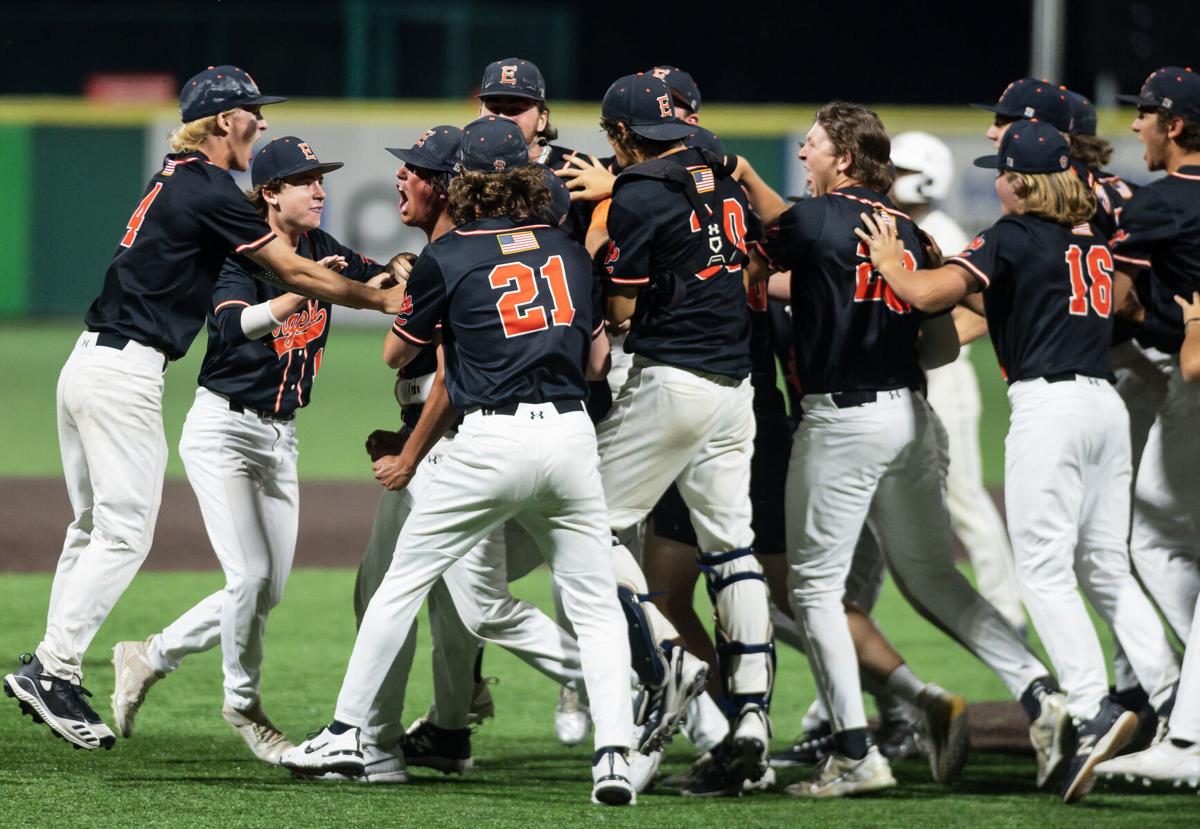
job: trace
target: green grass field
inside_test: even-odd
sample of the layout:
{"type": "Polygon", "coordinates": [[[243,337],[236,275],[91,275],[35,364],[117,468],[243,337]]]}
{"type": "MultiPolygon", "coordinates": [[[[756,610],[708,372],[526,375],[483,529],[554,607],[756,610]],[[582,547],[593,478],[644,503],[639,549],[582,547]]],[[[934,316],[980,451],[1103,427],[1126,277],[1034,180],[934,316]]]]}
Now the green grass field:
{"type": "MultiPolygon", "coordinates": [[[[298,416],[302,480],[372,480],[361,445],[367,434],[375,428],[397,428],[398,413],[392,392],[393,374],[380,359],[384,330],[334,325],[311,403],[298,416]]],[[[61,472],[55,417],[55,391],[58,375],[83,325],[77,321],[0,322],[0,408],[9,431],[5,451],[0,454],[0,477],[59,477],[61,472]]],[[[990,344],[982,341],[970,353],[980,379],[984,411],[981,429],[985,480],[992,488],[1001,486],[1003,474],[1003,436],[1007,429],[1008,403],[990,344]]],[[[170,459],[167,477],[184,478],[176,447],[184,418],[192,402],[204,346],[203,332],[184,359],[172,364],[167,375],[164,416],[170,459]]]]}
{"type": "MultiPolygon", "coordinates": [[[[1200,801],[1192,791],[1149,796],[1128,788],[1097,791],[1077,807],[1063,807],[1052,795],[1035,790],[1032,756],[975,755],[958,783],[946,788],[932,783],[923,760],[897,764],[900,787],[887,795],[851,801],[806,804],[772,792],[732,801],[694,801],[666,793],[646,793],[634,811],[605,810],[588,805],[590,746],[564,748],[553,739],[552,714],[558,688],[496,647],[485,658],[485,672],[502,678],[493,689],[498,714],[474,735],[475,769],[462,779],[417,769],[412,784],[394,787],[297,782],[281,770],[258,764],[222,718],[219,652],[196,655],[152,690],[137,722],[137,733],[110,752],[77,752],[20,716],[13,701],[0,697],[0,804],[10,821],[43,826],[360,826],[364,825],[528,827],[581,825],[683,827],[823,825],[828,826],[1180,826],[1196,824],[1200,801]]],[[[271,618],[263,676],[264,703],[276,723],[295,740],[329,720],[354,633],[350,600],[354,574],[347,570],[304,570],[294,573],[284,599],[271,618]]],[[[85,660],[86,679],[98,711],[107,718],[113,678],[109,649],[117,640],[147,637],[221,583],[217,572],[140,574],[101,630],[85,660]]],[[[919,618],[889,588],[880,604],[877,617],[918,673],[978,700],[1003,698],[1000,681],[919,618]]],[[[36,644],[45,614],[50,575],[5,575],[0,581],[0,654],[6,660],[36,644]]],[[[777,746],[798,732],[800,716],[814,692],[805,658],[784,647],[780,651],[774,711],[777,746]]],[[[427,639],[423,637],[409,691],[408,717],[424,712],[431,696],[427,639]]],[[[516,593],[549,608],[548,578],[538,570],[514,587],[516,593]]],[[[664,768],[681,771],[691,759],[686,742],[677,738],[664,768]]],[[[793,769],[779,778],[783,784],[802,776],[793,769]]]]}

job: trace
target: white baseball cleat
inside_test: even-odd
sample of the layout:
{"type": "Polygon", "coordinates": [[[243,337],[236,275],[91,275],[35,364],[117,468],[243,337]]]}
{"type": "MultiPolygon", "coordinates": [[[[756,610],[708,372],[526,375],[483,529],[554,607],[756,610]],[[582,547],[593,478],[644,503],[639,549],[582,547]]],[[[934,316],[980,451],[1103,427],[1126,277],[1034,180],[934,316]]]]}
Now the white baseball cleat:
{"type": "Polygon", "coordinates": [[[746,704],[733,722],[727,761],[728,769],[745,782],[756,783],[762,779],[769,767],[770,723],[765,709],[758,705],[746,704]]]}
{"type": "Polygon", "coordinates": [[[663,685],[645,692],[637,722],[641,735],[634,747],[645,753],[662,748],[670,742],[679,729],[683,717],[690,702],[703,692],[708,673],[708,664],[693,656],[680,646],[671,646],[667,655],[667,675],[663,685]]]}
{"type": "Polygon", "coordinates": [[[870,746],[864,759],[857,760],[833,754],[825,759],[816,777],[811,780],[798,782],[784,788],[783,792],[791,796],[809,798],[834,798],[868,793],[894,787],[896,782],[887,761],[875,746],[870,746]]]}
{"type": "Polygon", "coordinates": [[[632,805],[636,803],[636,795],[629,778],[629,765],[622,750],[610,747],[597,751],[593,763],[592,772],[594,785],[591,796],[591,803],[614,806],[632,805]]]}
{"type": "Polygon", "coordinates": [[[166,675],[150,666],[147,657],[149,639],[145,641],[121,641],[113,648],[114,690],[111,699],[111,707],[116,730],[122,737],[129,738],[133,735],[134,721],[150,687],[166,675]]]}
{"type": "Polygon", "coordinates": [[[588,736],[591,726],[590,710],[581,702],[579,695],[574,689],[565,686],[561,688],[559,700],[556,706],[554,723],[556,736],[560,743],[569,747],[577,745],[588,736]]]}
{"type": "Polygon", "coordinates": [[[1030,740],[1035,750],[1037,762],[1037,787],[1042,788],[1051,777],[1056,773],[1068,757],[1069,742],[1072,730],[1071,719],[1066,706],[1066,696],[1059,691],[1044,696],[1041,700],[1041,710],[1039,716],[1031,724],[1029,730],[1030,740]]]}
{"type": "Polygon", "coordinates": [[[239,711],[226,704],[222,710],[222,716],[229,724],[241,736],[256,758],[271,765],[280,765],[281,754],[295,747],[269,719],[262,710],[261,704],[256,704],[253,708],[246,711],[239,711]]]}
{"type": "Polygon", "coordinates": [[[948,691],[933,683],[928,683],[918,696],[918,706],[922,716],[920,727],[927,750],[933,781],[944,784],[953,781],[961,772],[967,760],[969,745],[969,732],[966,700],[962,696],[948,691]]]}
{"type": "Polygon", "coordinates": [[[1108,778],[1123,777],[1128,780],[1161,781],[1184,783],[1193,787],[1200,785],[1200,743],[1185,748],[1177,746],[1168,738],[1140,752],[1113,758],[1097,764],[1093,772],[1108,778]]]}
{"type": "Polygon", "coordinates": [[[364,763],[362,776],[354,776],[336,772],[329,772],[312,778],[315,779],[333,781],[354,780],[370,784],[401,784],[409,782],[405,756],[402,747],[402,742],[398,742],[389,747],[385,748],[372,744],[361,744],[364,763]]]}
{"type": "Polygon", "coordinates": [[[627,754],[628,770],[628,778],[635,793],[641,793],[645,791],[653,784],[662,760],[663,750],[656,750],[646,754],[631,748],[627,754]]]}
{"type": "Polygon", "coordinates": [[[334,734],[326,727],[302,743],[283,752],[279,764],[300,775],[316,776],[334,772],[350,777],[362,776],[365,768],[365,761],[361,743],[361,730],[353,727],[340,734],[334,734]]]}

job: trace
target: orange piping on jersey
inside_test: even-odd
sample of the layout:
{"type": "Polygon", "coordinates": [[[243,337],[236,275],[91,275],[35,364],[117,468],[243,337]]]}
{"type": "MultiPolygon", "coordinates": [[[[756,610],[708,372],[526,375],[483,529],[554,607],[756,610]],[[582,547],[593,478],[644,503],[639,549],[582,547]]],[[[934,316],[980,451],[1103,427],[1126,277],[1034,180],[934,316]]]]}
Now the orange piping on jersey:
{"type": "Polygon", "coordinates": [[[873,201],[835,190],[829,194],[853,200],[861,203],[866,204],[889,213],[906,219],[912,221],[910,216],[898,210],[888,207],[882,203],[877,201],[873,201]]]}
{"type": "Polygon", "coordinates": [[[455,230],[456,234],[462,236],[489,235],[506,234],[524,230],[546,229],[550,226],[546,224],[537,224],[532,225],[490,230],[465,231],[455,230]]]}
{"type": "Polygon", "coordinates": [[[980,269],[965,259],[955,256],[946,260],[946,264],[954,264],[964,267],[975,276],[982,280],[985,286],[990,286],[990,280],[987,275],[983,273],[980,269]]]}
{"type": "Polygon", "coordinates": [[[246,250],[255,250],[275,238],[275,234],[273,231],[268,233],[256,240],[239,246],[235,249],[235,253],[240,253],[246,250]]]}
{"type": "Polygon", "coordinates": [[[220,313],[225,308],[233,306],[237,306],[250,307],[250,303],[239,300],[227,300],[217,305],[214,309],[214,314],[220,313]]]}
{"type": "Polygon", "coordinates": [[[292,359],[293,350],[289,349],[288,352],[287,362],[283,370],[273,411],[278,412],[280,409],[282,396],[286,383],[292,359]]]}
{"type": "Polygon", "coordinates": [[[625,285],[642,285],[650,283],[649,277],[631,278],[624,278],[610,277],[610,281],[616,284],[625,285]]]}
{"type": "Polygon", "coordinates": [[[412,335],[398,326],[393,326],[392,332],[415,344],[422,346],[430,344],[433,340],[424,340],[412,335]]]}
{"type": "Polygon", "coordinates": [[[1168,175],[1175,177],[1187,180],[1200,181],[1200,176],[1197,175],[1185,174],[1177,172],[1172,172],[1168,175]]]}
{"type": "Polygon", "coordinates": [[[1133,257],[1124,256],[1116,253],[1112,253],[1113,259],[1120,261],[1136,265],[1140,267],[1148,268],[1152,267],[1152,262],[1149,260],[1138,259],[1133,257]]]}

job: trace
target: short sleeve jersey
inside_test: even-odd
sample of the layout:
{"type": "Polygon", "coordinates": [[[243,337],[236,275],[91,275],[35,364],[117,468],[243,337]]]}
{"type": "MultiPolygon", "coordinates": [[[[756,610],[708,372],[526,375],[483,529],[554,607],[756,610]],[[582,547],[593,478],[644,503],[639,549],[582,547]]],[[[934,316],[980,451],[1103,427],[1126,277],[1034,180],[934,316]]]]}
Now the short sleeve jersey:
{"type": "MultiPolygon", "coordinates": [[[[229,256],[217,281],[207,321],[208,344],[197,383],[246,407],[285,416],[308,404],[329,332],[331,304],[310,299],[267,335],[255,340],[247,340],[240,322],[243,309],[279,297],[285,291],[253,276],[263,269],[242,255],[229,256]]],[[[384,270],[382,266],[340,244],[333,236],[317,228],[301,236],[296,253],[315,262],[329,255],[342,255],[348,263],[342,275],[362,282],[384,270]]]]}
{"type": "Polygon", "coordinates": [[[131,215],[105,276],[102,291],[84,316],[88,330],[119,335],[163,351],[171,360],[182,358],[204,322],[215,283],[229,254],[254,252],[272,240],[275,235],[255,211],[226,170],[211,163],[202,152],[166,155],[162,169],[152,177],[142,198],[131,215]]]}
{"type": "Polygon", "coordinates": [[[861,213],[871,213],[895,224],[906,251],[905,266],[914,269],[924,265],[924,255],[915,224],[883,195],[864,187],[846,187],[822,196],[798,201],[767,228],[761,250],[775,269],[791,271],[791,307],[796,356],[796,375],[804,394],[920,388],[924,379],[918,362],[917,341],[920,325],[928,317],[901,300],[871,264],[869,252],[853,231],[862,226],[861,213]]]}
{"type": "Polygon", "coordinates": [[[415,345],[429,345],[440,321],[449,398],[460,411],[476,407],[494,408],[508,403],[583,400],[587,397],[586,364],[592,338],[603,324],[593,307],[591,261],[585,250],[559,229],[542,224],[522,224],[507,218],[491,218],[467,223],[426,246],[409,277],[407,293],[411,304],[400,313],[393,331],[415,345]]]}
{"type": "Polygon", "coordinates": [[[1139,287],[1139,296],[1146,307],[1146,324],[1138,339],[1168,353],[1177,353],[1183,343],[1182,313],[1172,298],[1177,294],[1190,299],[1191,292],[1200,290],[1200,166],[1185,166],[1138,189],[1122,211],[1119,229],[1108,243],[1118,266],[1130,270],[1153,268],[1153,278],[1139,287]]]}
{"type": "Polygon", "coordinates": [[[1112,332],[1112,285],[1113,261],[1102,233],[1091,223],[1069,227],[1033,216],[1013,215],[1004,217],[976,237],[963,252],[949,257],[947,262],[964,268],[985,286],[984,300],[989,332],[1007,380],[1013,382],[1072,373],[1107,379],[1112,378],[1109,360],[1112,332]]]}
{"type": "Polygon", "coordinates": [[[615,190],[606,225],[611,240],[604,266],[610,286],[648,288],[652,277],[672,271],[683,284],[682,299],[674,305],[650,301],[649,291],[640,292],[637,311],[624,350],[662,363],[742,379],[751,373],[749,317],[742,273],[747,257],[747,244],[760,238],[760,228],[741,187],[731,179],[717,177],[700,152],[690,149],[664,157],[686,169],[695,181],[699,196],[711,206],[712,213],[699,218],[685,194],[666,181],[635,177],[615,190]]]}

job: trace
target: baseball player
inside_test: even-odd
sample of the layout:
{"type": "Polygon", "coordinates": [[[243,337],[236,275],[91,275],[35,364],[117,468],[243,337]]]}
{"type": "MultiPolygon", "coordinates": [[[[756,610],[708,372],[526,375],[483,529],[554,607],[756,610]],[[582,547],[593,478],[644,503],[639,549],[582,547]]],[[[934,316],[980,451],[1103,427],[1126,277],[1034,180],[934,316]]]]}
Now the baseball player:
{"type": "MultiPolygon", "coordinates": [[[[259,266],[239,255],[227,259],[216,285],[207,319],[208,343],[195,400],[184,425],[179,451],[200,506],[210,540],[227,578],[223,589],[205,598],[162,631],[143,642],[119,642],[114,649],[115,688],[112,700],[113,719],[121,736],[131,737],[136,715],[151,685],[177,668],[186,656],[222,645],[225,686],[224,718],[238,731],[258,759],[276,765],[282,751],[293,746],[263,712],[258,686],[267,613],[278,603],[291,568],[299,517],[295,415],[310,399],[331,324],[331,305],[282,290],[252,276],[259,266]]],[[[321,163],[311,145],[292,135],[270,141],[256,153],[251,169],[252,191],[247,195],[279,239],[287,242],[300,254],[362,282],[387,273],[384,267],[345,247],[319,227],[325,202],[323,175],[343,167],[341,162],[321,163]]]]}
{"type": "Polygon", "coordinates": [[[1093,193],[1070,169],[1068,143],[1052,125],[1026,120],[1008,128],[997,154],[976,159],[976,166],[998,169],[996,188],[1004,216],[939,269],[919,270],[905,266],[903,247],[893,226],[863,213],[867,232],[857,231],[870,248],[872,263],[900,299],[918,309],[933,310],[955,304],[969,293],[983,290],[990,334],[1009,383],[1012,419],[1006,443],[1006,506],[1024,602],[1068,694],[1068,708],[1076,722],[1076,746],[1068,765],[1062,791],[1064,803],[1075,802],[1089,791],[1095,766],[1122,748],[1136,731],[1137,717],[1108,697],[1104,657],[1078,588],[1082,586],[1097,611],[1113,628],[1155,705],[1168,701],[1180,674],[1153,608],[1131,575],[1126,540],[1130,463],[1127,413],[1112,386],[1108,360],[1112,322],[1112,257],[1102,235],[1089,221],[1096,209],[1093,193]]]}
{"type": "MultiPolygon", "coordinates": [[[[450,207],[458,227],[424,249],[407,283],[411,306],[401,314],[397,327],[409,344],[395,362],[405,364],[433,340],[437,323],[442,321],[449,400],[465,417],[436,477],[404,524],[394,562],[367,608],[331,725],[283,757],[284,765],[302,772],[362,772],[361,727],[384,678],[378,668],[393,661],[423,599],[439,576],[506,519],[513,518],[532,535],[558,577],[579,640],[595,729],[592,801],[618,806],[635,802],[626,756],[634,726],[628,692],[629,644],[621,625],[611,561],[605,552],[604,501],[596,461],[595,434],[584,410],[586,360],[599,319],[593,319],[591,265],[585,252],[556,229],[529,220],[550,198],[540,173],[528,165],[528,149],[517,128],[508,120],[488,116],[469,124],[462,135],[462,174],[451,186],[450,207]]],[[[443,432],[453,416],[452,409],[438,425],[443,432]]]]}
{"type": "Polygon", "coordinates": [[[22,668],[4,677],[5,693],[17,699],[22,710],[78,749],[112,748],[116,737],[88,705],[81,683],[83,653],[149,552],[160,499],[167,454],[161,416],[163,374],[169,362],[182,357],[204,321],[218,274],[229,253],[242,253],[264,269],[269,278],[317,300],[395,312],[402,306],[403,288],[383,291],[345,278],[300,255],[274,233],[238,189],[228,171],[247,169],[254,140],[267,126],[260,107],[285,99],[262,95],[251,77],[236,66],[208,67],[185,83],[180,96],[182,125],[171,136],[171,149],[126,223],[100,293],[85,315],[86,327],[61,373],[57,398],[60,443],[74,519],[69,526],[51,593],[46,633],[34,654],[22,656],[22,668]]]}
{"type": "Polygon", "coordinates": [[[622,604],[630,623],[635,667],[644,683],[652,688],[649,740],[670,736],[684,705],[702,691],[708,667],[683,649],[676,630],[648,598],[645,578],[628,548],[641,522],[673,480],[688,506],[702,552],[699,557],[715,607],[721,663],[732,713],[729,737],[718,749],[724,775],[722,787],[736,791],[745,779],[758,780],[765,774],[769,727],[767,712],[773,672],[773,651],[763,570],[754,557],[749,498],[750,459],[754,437],[748,319],[742,274],[747,236],[755,234],[744,196],[721,159],[681,143],[695,128],[676,120],[666,83],[651,75],[629,75],[614,82],[604,97],[601,122],[623,171],[617,179],[607,219],[608,248],[604,264],[609,293],[607,318],[614,326],[632,321],[625,349],[635,355],[630,373],[597,434],[622,604]]]}
{"type": "MultiPolygon", "coordinates": [[[[404,735],[401,724],[406,686],[415,647],[415,627],[408,637],[363,727],[364,777],[370,782],[398,782],[404,763],[462,773],[471,766],[469,722],[472,710],[487,707],[479,699],[478,644],[482,639],[505,646],[560,683],[583,687],[578,645],[572,637],[530,603],[514,600],[505,582],[518,579],[543,560],[526,534],[511,523],[497,528],[442,576],[429,593],[434,670],[434,702],[429,713],[404,735]]],[[[355,609],[360,625],[371,598],[391,565],[400,533],[416,502],[420,501],[452,444],[453,428],[423,458],[416,450],[422,441],[405,442],[406,435],[418,436],[438,420],[441,405],[446,405],[439,347],[424,350],[401,370],[396,387],[406,433],[374,433],[371,439],[375,476],[386,488],[356,582],[355,609]]],[[[453,228],[448,201],[449,185],[459,154],[461,130],[441,125],[424,133],[412,147],[389,150],[405,163],[396,174],[402,221],[425,231],[432,242],[438,240],[453,228]]],[[[400,321],[385,341],[384,358],[393,368],[406,351],[400,321]]],[[[548,223],[556,226],[566,211],[562,200],[548,223]]],[[[566,192],[560,180],[543,169],[543,180],[566,192]]]]}
{"type": "MultiPolygon", "coordinates": [[[[1122,100],[1139,106],[1133,129],[1143,143],[1148,170],[1166,172],[1166,176],[1138,189],[1121,213],[1121,227],[1110,243],[1117,269],[1116,308],[1134,305],[1140,343],[1170,356],[1166,392],[1148,436],[1136,471],[1130,548],[1134,566],[1141,581],[1180,640],[1189,642],[1194,609],[1200,590],[1200,549],[1197,542],[1197,505],[1200,501],[1200,477],[1190,463],[1200,452],[1200,439],[1194,426],[1200,416],[1200,388],[1185,382],[1178,357],[1186,332],[1176,296],[1187,299],[1200,287],[1200,76],[1188,69],[1165,66],[1148,77],[1138,96],[1123,96],[1122,100]],[[1140,272],[1152,268],[1149,278],[1140,272]]],[[[1126,648],[1130,661],[1135,656],[1126,648]]]]}
{"type": "MultiPolygon", "coordinates": [[[[957,335],[948,315],[929,317],[898,298],[869,262],[866,249],[853,241],[859,212],[865,207],[896,222],[906,244],[908,265],[920,265],[926,254],[913,222],[888,202],[890,142],[875,114],[858,105],[833,101],[819,112],[800,152],[816,195],[790,207],[755,177],[745,177],[761,216],[773,218],[754,270],[791,270],[790,292],[804,416],[794,441],[788,476],[788,540],[793,610],[802,628],[820,691],[831,716],[835,750],[814,780],[789,786],[788,793],[806,797],[837,796],[895,785],[886,759],[867,743],[857,667],[842,602],[847,572],[864,525],[869,522],[901,587],[913,604],[993,669],[1024,704],[1032,722],[1031,733],[1047,750],[1039,753],[1039,768],[1058,757],[1045,745],[1066,726],[1044,668],[1004,618],[972,589],[953,565],[949,523],[943,499],[944,436],[919,391],[921,380],[917,336],[951,359],[957,354],[957,335]]],[[[947,717],[953,724],[964,712],[953,709],[947,717]]]]}
{"type": "MultiPolygon", "coordinates": [[[[1021,607],[1013,558],[1005,526],[982,482],[979,438],[980,398],[977,376],[969,360],[969,344],[961,347],[959,357],[948,365],[926,372],[927,400],[939,418],[948,436],[947,504],[953,530],[969,555],[979,591],[1018,631],[1025,627],[1025,617],[1021,607]]],[[[897,207],[907,214],[947,252],[963,250],[969,240],[955,221],[932,203],[948,195],[954,177],[953,157],[949,148],[935,136],[922,132],[905,132],[892,137],[892,161],[898,171],[892,195],[897,207]]]]}

